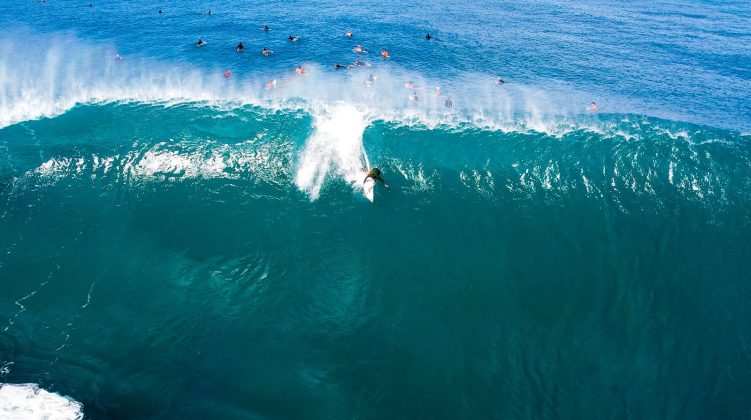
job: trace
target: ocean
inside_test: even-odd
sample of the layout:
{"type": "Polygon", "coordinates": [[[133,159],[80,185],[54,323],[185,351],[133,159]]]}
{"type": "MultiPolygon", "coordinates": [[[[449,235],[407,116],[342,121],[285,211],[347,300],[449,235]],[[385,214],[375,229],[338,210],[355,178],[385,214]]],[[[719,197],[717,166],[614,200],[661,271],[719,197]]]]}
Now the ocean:
{"type": "Polygon", "coordinates": [[[6,0],[0,18],[0,410],[0,418],[38,418],[40,411],[19,412],[23,392],[41,398],[65,396],[55,412],[63,418],[252,418],[743,419],[751,417],[751,6],[747,1],[567,1],[393,2],[165,1],[6,0]],[[368,167],[378,167],[390,188],[377,184],[373,203],[363,196],[362,184],[368,167]]]}

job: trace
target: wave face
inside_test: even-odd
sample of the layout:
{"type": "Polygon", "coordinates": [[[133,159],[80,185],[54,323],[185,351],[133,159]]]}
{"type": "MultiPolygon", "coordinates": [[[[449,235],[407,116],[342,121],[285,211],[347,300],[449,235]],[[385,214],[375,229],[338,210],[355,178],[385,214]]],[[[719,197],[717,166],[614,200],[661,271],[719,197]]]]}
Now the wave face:
{"type": "Polygon", "coordinates": [[[748,409],[749,359],[743,343],[749,341],[748,273],[751,268],[751,139],[733,132],[633,115],[602,115],[596,123],[555,133],[489,130],[468,126],[425,126],[373,120],[353,105],[334,105],[313,113],[244,106],[228,109],[196,105],[133,104],[78,106],[55,118],[16,124],[1,130],[0,173],[0,278],[2,283],[0,353],[3,381],[49,383],[80,400],[94,417],[192,416],[203,412],[228,417],[420,416],[534,418],[547,416],[646,417],[668,412],[680,418],[729,417],[748,409]],[[377,188],[375,205],[366,201],[357,184],[365,158],[382,169],[391,189],[377,188]],[[723,389],[720,397],[707,389],[723,389]]]}
{"type": "Polygon", "coordinates": [[[75,5],[63,0],[42,3],[7,0],[0,27],[0,383],[17,383],[30,396],[53,390],[80,401],[90,418],[746,418],[751,411],[751,306],[751,114],[749,2],[695,3],[515,1],[429,2],[406,6],[389,1],[303,4],[268,1],[249,6],[230,0],[215,5],[212,15],[181,5],[135,1],[75,5]],[[373,204],[362,195],[363,172],[371,165],[380,168],[390,188],[377,185],[373,204]],[[371,65],[336,71],[331,66],[359,58],[371,65]],[[351,48],[359,42],[371,53],[356,57],[351,48]],[[378,58],[380,47],[391,51],[390,61],[378,58]],[[600,113],[585,109],[592,100],[600,104],[600,113]],[[192,45],[199,36],[210,42],[205,48],[192,45]],[[353,41],[340,36],[347,28],[356,32],[353,41]],[[233,50],[239,40],[248,48],[242,55],[233,50]],[[257,29],[265,20],[273,27],[269,33],[257,29]],[[258,53],[264,46],[275,51],[269,58],[258,53]]]}

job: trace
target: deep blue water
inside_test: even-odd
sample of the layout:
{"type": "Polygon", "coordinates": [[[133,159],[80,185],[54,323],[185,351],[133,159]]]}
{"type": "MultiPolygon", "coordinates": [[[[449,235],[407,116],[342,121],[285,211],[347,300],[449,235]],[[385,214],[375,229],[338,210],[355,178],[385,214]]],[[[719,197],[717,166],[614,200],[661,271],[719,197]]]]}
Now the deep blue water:
{"type": "Polygon", "coordinates": [[[78,400],[90,418],[631,418],[722,419],[751,417],[751,80],[751,6],[746,2],[588,2],[544,1],[404,4],[393,2],[337,3],[149,2],[9,1],[0,17],[0,383],[32,383],[78,400]],[[377,187],[373,204],[361,195],[362,172],[368,165],[380,167],[390,188],[377,187]],[[371,66],[334,71],[333,63],[349,64],[359,57],[371,66]],[[351,51],[358,42],[370,53],[358,56],[351,51]],[[233,51],[241,40],[247,51],[233,51]],[[392,59],[379,58],[384,47],[392,59]]]}

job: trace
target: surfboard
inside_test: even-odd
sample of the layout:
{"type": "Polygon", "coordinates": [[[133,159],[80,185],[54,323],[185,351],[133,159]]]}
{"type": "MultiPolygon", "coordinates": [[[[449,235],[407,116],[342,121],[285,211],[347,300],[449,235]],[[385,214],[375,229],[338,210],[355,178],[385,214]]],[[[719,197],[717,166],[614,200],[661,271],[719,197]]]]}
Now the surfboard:
{"type": "MultiPolygon", "coordinates": [[[[363,194],[370,202],[374,202],[374,192],[375,180],[372,178],[367,178],[364,183],[363,186],[363,194]]],[[[366,171],[365,176],[367,176],[367,172],[366,171]]]]}

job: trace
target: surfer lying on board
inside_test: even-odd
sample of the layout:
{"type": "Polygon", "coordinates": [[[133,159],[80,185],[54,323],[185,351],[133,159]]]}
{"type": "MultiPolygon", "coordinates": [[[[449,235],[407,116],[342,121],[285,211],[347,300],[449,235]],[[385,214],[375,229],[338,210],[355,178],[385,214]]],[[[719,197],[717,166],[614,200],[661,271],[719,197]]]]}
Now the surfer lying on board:
{"type": "Polygon", "coordinates": [[[370,169],[365,178],[363,182],[366,182],[368,178],[373,178],[375,183],[379,180],[383,183],[386,188],[388,188],[388,184],[385,182],[381,176],[381,171],[377,168],[373,168],[371,169],[370,169]]]}

